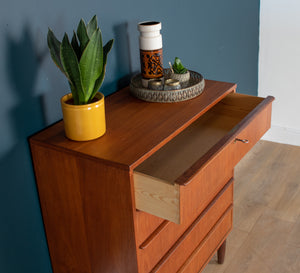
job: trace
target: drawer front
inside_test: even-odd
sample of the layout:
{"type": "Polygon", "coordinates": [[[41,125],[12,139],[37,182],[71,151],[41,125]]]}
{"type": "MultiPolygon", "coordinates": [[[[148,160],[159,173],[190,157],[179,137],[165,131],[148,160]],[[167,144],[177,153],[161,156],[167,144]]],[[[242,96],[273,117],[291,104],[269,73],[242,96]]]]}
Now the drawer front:
{"type": "MultiPolygon", "coordinates": [[[[232,161],[232,146],[227,146],[224,150],[215,157],[204,169],[200,170],[189,185],[180,187],[181,208],[177,207],[177,215],[179,220],[180,210],[181,212],[181,223],[170,220],[169,217],[164,217],[171,221],[163,220],[162,215],[158,216],[154,216],[154,212],[145,213],[144,211],[137,211],[135,218],[136,236],[137,246],[139,247],[149,240],[153,235],[160,233],[162,229],[165,225],[173,225],[177,231],[181,225],[183,230],[189,226],[205,208],[216,196],[233,176],[233,168],[227,164],[232,161]],[[215,170],[221,170],[219,172],[215,170]]],[[[169,203],[164,203],[164,198],[157,197],[160,201],[155,200],[156,205],[166,206],[169,207],[169,203]]],[[[156,194],[161,193],[161,197],[163,194],[157,190],[156,194]]],[[[171,213],[167,216],[174,215],[174,213],[171,213]]],[[[137,187],[136,189],[136,199],[137,197],[137,187]]],[[[181,228],[179,234],[182,234],[181,228]]],[[[148,202],[153,202],[153,199],[148,202]]],[[[159,213],[159,206],[157,210],[159,213]]]]}
{"type": "Polygon", "coordinates": [[[194,227],[186,237],[179,243],[173,246],[171,250],[168,252],[151,272],[161,273],[180,272],[197,273],[201,268],[205,266],[209,259],[214,253],[227,236],[232,228],[232,206],[230,206],[205,237],[202,234],[202,225],[200,224],[194,227]]]}
{"type": "Polygon", "coordinates": [[[201,211],[215,196],[232,176],[233,168],[270,127],[271,105],[273,98],[269,97],[265,99],[239,94],[229,94],[219,103],[156,153],[136,168],[133,174],[136,208],[169,221],[180,224],[193,220],[201,211]],[[235,140],[240,138],[249,140],[247,144],[235,140]]]}
{"type": "Polygon", "coordinates": [[[271,118],[272,104],[268,104],[259,114],[255,115],[252,121],[245,125],[243,130],[239,133],[237,135],[235,139],[231,144],[232,148],[232,151],[234,151],[233,162],[234,166],[240,161],[253,146],[257,143],[270,127],[271,123],[271,118]]]}
{"type": "Polygon", "coordinates": [[[240,126],[225,146],[209,160],[204,167],[200,168],[186,186],[181,188],[180,197],[180,201],[182,205],[180,209],[181,217],[181,222],[185,222],[199,214],[199,210],[212,199],[215,195],[225,184],[228,179],[233,175],[232,171],[235,166],[243,157],[260,139],[270,127],[271,117],[271,104],[268,104],[258,112],[253,114],[252,118],[244,121],[246,122],[240,126]],[[246,144],[235,139],[245,140],[246,144]]]}
{"type": "Polygon", "coordinates": [[[194,177],[190,183],[186,186],[181,186],[181,194],[180,198],[181,205],[180,210],[182,223],[188,223],[198,215],[214,198],[221,190],[226,184],[233,176],[233,168],[230,164],[232,156],[232,151],[230,146],[227,146],[222,152],[218,154],[207,164],[205,168],[201,169],[194,177]]]}
{"type": "Polygon", "coordinates": [[[226,185],[196,219],[195,221],[178,225],[172,222],[166,221],[159,225],[156,231],[151,234],[138,248],[137,251],[139,268],[139,272],[143,273],[150,272],[151,270],[168,251],[174,244],[178,244],[185,238],[196,231],[197,233],[198,242],[202,240],[231,205],[233,201],[233,178],[226,185]]]}
{"type": "MultiPolygon", "coordinates": [[[[233,210],[232,212],[232,208],[228,213],[223,216],[217,224],[205,238],[193,251],[186,260],[183,265],[179,268],[178,273],[197,273],[201,271],[209,261],[219,247],[224,241],[232,228],[232,216],[233,210]]],[[[159,271],[162,272],[168,272],[166,271],[159,271]]],[[[176,271],[171,271],[174,272],[176,271]]]]}

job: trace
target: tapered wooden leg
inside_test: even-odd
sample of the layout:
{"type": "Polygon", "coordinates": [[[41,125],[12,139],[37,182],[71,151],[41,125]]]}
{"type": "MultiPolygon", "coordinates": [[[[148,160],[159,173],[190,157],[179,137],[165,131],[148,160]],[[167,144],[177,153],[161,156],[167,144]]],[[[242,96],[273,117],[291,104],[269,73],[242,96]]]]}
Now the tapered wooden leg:
{"type": "Polygon", "coordinates": [[[219,264],[223,264],[224,262],[225,257],[226,243],[226,239],[221,246],[219,248],[217,252],[218,258],[218,262],[219,264]]]}

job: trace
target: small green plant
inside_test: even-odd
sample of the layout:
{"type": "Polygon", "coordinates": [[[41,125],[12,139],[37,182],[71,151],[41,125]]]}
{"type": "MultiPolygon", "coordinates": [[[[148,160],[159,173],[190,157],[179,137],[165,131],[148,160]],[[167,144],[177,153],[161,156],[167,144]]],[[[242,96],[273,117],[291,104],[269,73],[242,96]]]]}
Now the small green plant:
{"type": "Polygon", "coordinates": [[[71,43],[66,32],[61,42],[56,38],[52,30],[49,27],[47,38],[48,45],[51,56],[54,62],[67,78],[69,83],[75,105],[78,105],[90,103],[102,85],[105,76],[107,56],[113,45],[114,39],[110,39],[103,48],[101,31],[98,26],[96,14],[87,24],[81,19],[77,28],[77,32],[73,31],[73,35],[71,43]]]}
{"type": "Polygon", "coordinates": [[[175,60],[172,66],[174,73],[179,74],[183,74],[187,72],[188,70],[182,65],[181,60],[177,57],[175,57],[175,60]]]}

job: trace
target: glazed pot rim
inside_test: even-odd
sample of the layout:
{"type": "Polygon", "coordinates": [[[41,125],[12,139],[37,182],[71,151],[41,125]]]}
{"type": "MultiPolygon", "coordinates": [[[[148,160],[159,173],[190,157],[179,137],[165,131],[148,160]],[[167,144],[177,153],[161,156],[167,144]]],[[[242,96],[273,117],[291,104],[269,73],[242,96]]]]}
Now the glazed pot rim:
{"type": "Polygon", "coordinates": [[[104,94],[100,92],[97,92],[95,96],[98,100],[97,101],[86,104],[81,105],[77,105],[66,103],[69,100],[73,97],[71,92],[65,95],[61,98],[61,104],[65,106],[63,107],[78,108],[83,108],[90,107],[96,104],[102,104],[104,101],[104,94]]]}
{"type": "Polygon", "coordinates": [[[172,74],[181,75],[185,75],[190,73],[188,69],[185,73],[181,73],[169,72],[172,74]]]}
{"type": "Polygon", "coordinates": [[[145,30],[148,31],[157,31],[161,29],[162,28],[161,23],[162,22],[154,21],[145,21],[138,23],[138,30],[141,31],[145,30]]]}
{"type": "Polygon", "coordinates": [[[157,21],[142,21],[144,22],[139,22],[138,25],[146,26],[157,25],[162,23],[158,21],[157,21]]]}

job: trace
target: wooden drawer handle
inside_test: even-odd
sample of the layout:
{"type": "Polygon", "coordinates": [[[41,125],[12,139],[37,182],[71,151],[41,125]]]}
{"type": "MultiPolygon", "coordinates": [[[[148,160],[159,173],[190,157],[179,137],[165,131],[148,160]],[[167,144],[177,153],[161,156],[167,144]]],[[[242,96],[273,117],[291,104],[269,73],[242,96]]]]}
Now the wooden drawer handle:
{"type": "Polygon", "coordinates": [[[239,141],[246,144],[250,142],[249,141],[248,139],[241,139],[237,138],[236,137],[235,142],[239,141]]]}

